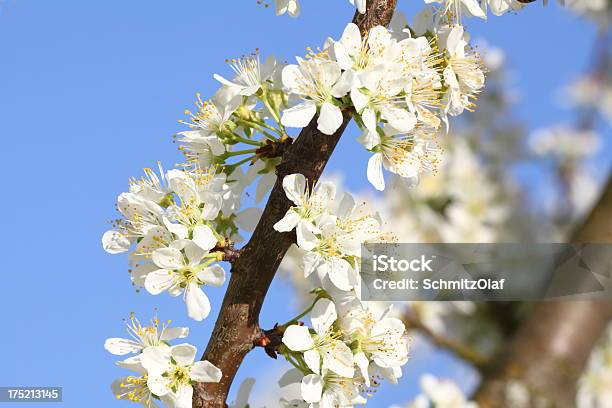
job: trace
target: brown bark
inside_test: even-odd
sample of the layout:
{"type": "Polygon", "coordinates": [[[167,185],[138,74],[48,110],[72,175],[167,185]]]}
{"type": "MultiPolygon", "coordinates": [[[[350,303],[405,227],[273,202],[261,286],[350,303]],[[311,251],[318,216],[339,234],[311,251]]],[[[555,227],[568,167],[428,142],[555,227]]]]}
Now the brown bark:
{"type": "MultiPolygon", "coordinates": [[[[258,323],[260,311],[267,292],[281,261],[289,247],[295,240],[295,233],[279,233],[273,229],[273,225],[282,218],[291,205],[282,188],[282,180],[285,175],[302,172],[311,185],[317,182],[338,141],[350,120],[350,114],[345,112],[343,124],[333,136],[325,135],[318,131],[315,117],[307,127],[302,130],[293,144],[287,147],[281,163],[277,168],[278,178],[259,222],[250,240],[232,266],[232,275],[211,337],[202,359],[208,360],[222,370],[223,376],[218,384],[198,383],[194,388],[193,407],[225,407],[228,393],[234,377],[244,358],[261,336],[261,330],[258,323]]],[[[368,4],[368,10],[364,15],[356,14],[353,20],[364,34],[377,25],[389,25],[397,0],[370,0],[368,4]]]]}
{"type": "MultiPolygon", "coordinates": [[[[509,390],[509,384],[519,382],[529,392],[529,401],[526,407],[542,407],[569,408],[575,406],[576,383],[584,369],[594,345],[604,332],[612,317],[612,301],[555,301],[537,303],[526,320],[519,329],[499,362],[484,372],[484,379],[476,395],[476,399],[482,408],[511,407],[517,406],[509,390]]],[[[610,182],[599,202],[583,225],[574,235],[572,242],[587,243],[599,242],[606,243],[612,242],[612,182],[610,182]]]]}

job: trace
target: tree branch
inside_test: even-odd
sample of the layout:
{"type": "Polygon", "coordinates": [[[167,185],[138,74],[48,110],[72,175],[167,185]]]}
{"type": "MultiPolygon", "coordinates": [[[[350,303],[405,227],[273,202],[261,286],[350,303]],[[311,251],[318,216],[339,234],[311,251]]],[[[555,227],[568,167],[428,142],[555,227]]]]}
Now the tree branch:
{"type": "MultiPolygon", "coordinates": [[[[522,324],[507,350],[494,366],[484,371],[484,379],[475,397],[481,408],[490,408],[514,406],[508,388],[509,383],[519,381],[529,392],[530,400],[528,406],[566,408],[575,407],[576,383],[584,369],[594,345],[604,332],[612,318],[612,301],[555,301],[536,304],[526,321],[522,324]]],[[[612,241],[612,182],[609,183],[600,201],[584,224],[574,235],[572,242],[604,243],[612,241]]]]}
{"type": "MultiPolygon", "coordinates": [[[[317,182],[335,147],[350,120],[350,113],[344,112],[342,125],[334,135],[325,135],[317,130],[317,116],[302,130],[294,143],[286,147],[281,163],[277,168],[278,178],[259,222],[249,242],[240,252],[232,267],[232,275],[211,337],[202,359],[208,360],[222,370],[223,375],[220,383],[199,383],[194,386],[193,407],[202,408],[218,408],[227,406],[226,401],[229,390],[237,371],[246,355],[262,335],[259,325],[259,315],[266,294],[280,263],[289,247],[295,240],[295,233],[279,233],[273,229],[273,225],[282,218],[291,205],[282,188],[282,180],[284,176],[294,173],[302,173],[312,185],[317,182]]],[[[364,34],[377,25],[387,26],[390,22],[397,0],[370,0],[368,4],[368,10],[364,15],[356,14],[353,20],[364,34]]]]}

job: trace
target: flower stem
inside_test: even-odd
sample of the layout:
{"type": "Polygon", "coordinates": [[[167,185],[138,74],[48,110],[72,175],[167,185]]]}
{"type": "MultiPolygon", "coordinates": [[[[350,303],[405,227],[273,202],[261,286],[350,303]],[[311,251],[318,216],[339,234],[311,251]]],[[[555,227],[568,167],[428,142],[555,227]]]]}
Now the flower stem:
{"type": "Polygon", "coordinates": [[[273,108],[269,102],[267,96],[267,94],[264,94],[264,95],[261,99],[264,104],[268,110],[272,115],[275,121],[280,125],[280,118],[276,111],[273,108]]]}
{"type": "Polygon", "coordinates": [[[227,158],[228,157],[236,156],[240,155],[247,154],[255,153],[258,149],[246,149],[248,150],[243,150],[228,152],[227,152],[223,155],[227,158]]]}
{"type": "Polygon", "coordinates": [[[262,124],[250,121],[243,119],[239,119],[237,122],[238,124],[256,129],[261,133],[272,137],[276,140],[278,139],[264,130],[267,129],[276,133],[280,136],[284,136],[284,133],[280,130],[263,122],[262,124]]]}
{"type": "Polygon", "coordinates": [[[237,162],[226,166],[228,168],[232,168],[232,170],[245,163],[251,161],[258,156],[254,155],[253,155],[248,157],[247,157],[237,162]]]}
{"type": "Polygon", "coordinates": [[[263,146],[263,143],[259,141],[253,140],[234,134],[234,139],[243,143],[260,147],[263,146]]]}

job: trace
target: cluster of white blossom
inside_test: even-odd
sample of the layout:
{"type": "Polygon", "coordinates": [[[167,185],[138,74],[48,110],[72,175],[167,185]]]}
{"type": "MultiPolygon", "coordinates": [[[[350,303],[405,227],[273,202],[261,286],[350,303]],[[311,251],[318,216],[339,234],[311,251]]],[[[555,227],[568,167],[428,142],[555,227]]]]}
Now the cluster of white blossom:
{"type": "Polygon", "coordinates": [[[197,112],[188,112],[193,130],[180,133],[179,142],[188,159],[202,166],[219,165],[229,175],[243,163],[261,161],[259,174],[271,174],[277,161],[268,148],[289,139],[286,128],[303,128],[317,115],[317,127],[322,133],[332,135],[351,114],[364,133],[359,140],[373,154],[368,165],[368,178],[378,190],[384,189],[383,168],[403,177],[416,180],[420,174],[429,172],[436,167],[441,155],[435,135],[443,123],[448,127],[448,115],[455,116],[474,107],[474,100],[484,85],[484,70],[480,56],[471,50],[462,25],[437,23],[431,26],[421,25],[428,31],[414,38],[406,26],[390,31],[381,26],[374,27],[364,39],[355,24],[349,24],[338,41],[329,39],[319,52],[310,51],[305,58],[297,57],[297,64],[282,66],[271,57],[262,65],[257,53],[230,62],[237,76],[231,81],[216,75],[223,86],[211,100],[203,102],[198,95],[197,112]],[[250,145],[247,150],[232,150],[239,143],[250,145]],[[240,155],[248,156],[230,164],[230,159],[240,155]],[[263,140],[256,140],[255,134],[264,135],[263,140]]]}
{"type": "MultiPolygon", "coordinates": [[[[244,189],[256,178],[262,176],[258,188],[258,196],[263,196],[272,185],[277,157],[274,151],[289,140],[285,127],[304,127],[318,114],[317,124],[320,132],[333,134],[345,120],[343,111],[350,111],[364,132],[361,142],[373,153],[368,165],[368,178],[378,190],[384,188],[383,167],[403,177],[413,179],[432,168],[439,161],[439,150],[433,136],[447,114],[455,115],[473,106],[472,100],[484,85],[484,76],[479,57],[469,51],[462,25],[437,27],[439,33],[426,37],[397,39],[385,27],[377,26],[363,39],[356,24],[349,24],[339,41],[328,41],[324,50],[283,68],[271,57],[262,65],[257,53],[230,62],[236,74],[232,81],[216,75],[222,86],[211,100],[203,101],[198,94],[196,112],[189,112],[191,130],[180,133],[179,141],[188,165],[182,170],[174,169],[158,175],[146,169],[146,177],[131,182],[130,191],[119,196],[118,207],[123,216],[103,238],[103,247],[110,253],[124,252],[134,247],[131,256],[133,282],[155,295],[167,290],[173,296],[184,293],[190,318],[200,321],[210,313],[210,303],[200,287],[206,284],[219,286],[224,283],[224,271],[216,262],[223,259],[217,248],[239,239],[238,230],[253,228],[260,214],[258,209],[239,209],[244,189]],[[246,163],[253,165],[245,174],[240,166],[246,163]],[[248,149],[234,149],[237,144],[248,145],[248,149]],[[232,159],[243,155],[248,156],[236,162],[232,159]],[[441,44],[445,51],[437,51],[441,44]]],[[[304,244],[301,225],[297,232],[300,246],[304,244]]],[[[322,234],[333,234],[331,227],[326,226],[322,234]]]]}
{"type": "MultiPolygon", "coordinates": [[[[430,374],[426,374],[421,377],[420,382],[422,393],[417,396],[414,400],[407,405],[407,408],[478,408],[478,404],[468,400],[459,387],[452,381],[444,379],[439,379],[430,374]]],[[[395,405],[390,408],[402,408],[399,406],[395,405]]]]}
{"type": "MultiPolygon", "coordinates": [[[[381,197],[365,193],[357,194],[357,201],[364,202],[365,210],[375,209],[381,213],[383,219],[394,221],[380,226],[385,232],[394,236],[398,242],[500,242],[505,239],[513,203],[507,198],[514,195],[513,186],[508,183],[499,183],[476,151],[477,143],[468,141],[470,135],[483,133],[480,125],[473,124],[470,129],[452,132],[444,143],[444,152],[437,173],[422,176],[419,184],[414,186],[398,178],[394,179],[381,197]]],[[[494,350],[500,340],[490,322],[477,318],[478,308],[473,302],[402,302],[395,305],[392,315],[403,319],[408,311],[416,316],[422,324],[437,335],[463,343],[468,343],[485,354],[494,350]],[[489,329],[486,337],[472,335],[485,327],[489,329]]],[[[303,296],[300,302],[307,304],[311,283],[302,277],[302,252],[296,247],[290,249],[279,268],[303,296]]],[[[483,53],[484,57],[491,57],[492,62],[486,66],[495,74],[500,69],[503,56],[497,48],[483,53]]],[[[397,15],[391,25],[395,32],[400,32],[405,25],[404,19],[397,15]]],[[[496,95],[484,95],[488,107],[493,107],[496,95]]],[[[373,312],[381,306],[371,301],[368,306],[373,312]]],[[[478,113],[469,117],[470,123],[477,120],[478,113]]],[[[338,187],[342,180],[333,180],[338,187]]],[[[497,109],[493,114],[498,115],[497,109]]]]}
{"type": "MultiPolygon", "coordinates": [[[[510,216],[510,205],[504,197],[506,193],[493,180],[471,145],[461,135],[454,135],[453,142],[446,148],[439,172],[434,175],[425,175],[418,186],[409,186],[400,179],[393,183],[393,187],[386,190],[383,199],[364,194],[358,197],[363,212],[370,212],[373,207],[382,214],[377,220],[393,220],[392,224],[379,222],[377,228],[383,231],[366,238],[382,241],[389,237],[398,242],[499,242],[504,240],[504,232],[510,216]]],[[[477,306],[471,302],[397,302],[390,315],[400,318],[409,310],[430,330],[440,336],[474,343],[472,334],[489,324],[473,317],[477,306]]],[[[304,303],[308,303],[308,294],[312,287],[318,285],[319,274],[315,274],[315,280],[304,278],[304,271],[310,279],[308,266],[314,256],[308,252],[312,244],[300,245],[302,234],[312,239],[310,223],[296,228],[298,244],[289,250],[280,268],[302,295],[304,303]]],[[[320,183],[310,207],[319,208],[331,205],[327,204],[335,195],[333,183],[324,181],[320,183]]],[[[499,340],[492,329],[487,337],[477,336],[476,347],[484,352],[493,351],[499,340]]],[[[346,289],[344,269],[337,268],[331,272],[326,268],[324,274],[335,280],[334,289],[346,289]]],[[[380,312],[381,305],[376,302],[368,302],[367,307],[374,313],[380,312]]],[[[313,219],[320,219],[319,212],[300,210],[314,215],[313,219]]],[[[295,218],[292,224],[297,223],[297,215],[290,214],[287,218],[295,218]]],[[[351,280],[355,280],[356,272],[351,270],[351,280]]]]}
{"type": "Polygon", "coordinates": [[[145,170],[146,177],[131,180],[129,191],[120,194],[117,201],[117,207],[123,218],[114,221],[115,228],[105,233],[102,239],[104,249],[112,254],[130,251],[131,279],[136,286],[145,288],[149,293],[156,295],[166,291],[173,296],[184,295],[188,313],[193,320],[201,320],[208,316],[211,308],[209,300],[201,288],[205,285],[220,286],[225,282],[225,271],[217,262],[223,259],[222,253],[215,249],[226,244],[223,233],[228,223],[221,211],[226,203],[224,197],[226,181],[224,174],[216,174],[213,169],[203,170],[197,167],[183,170],[174,169],[166,172],[160,167],[160,175],[149,169],[145,170]]]}
{"type": "Polygon", "coordinates": [[[297,249],[302,279],[307,278],[318,298],[301,316],[309,312],[312,326],[306,327],[296,319],[284,325],[281,353],[295,368],[288,373],[280,383],[284,388],[295,382],[301,385],[298,395],[290,397],[283,402],[289,406],[330,407],[340,406],[347,407],[364,403],[382,375],[394,383],[401,374],[401,368],[408,360],[408,343],[403,322],[385,313],[379,316],[359,301],[356,292],[359,282],[360,247],[363,242],[383,239],[378,216],[365,213],[362,205],[357,205],[351,195],[344,194],[337,198],[334,183],[321,182],[312,188],[302,174],[292,174],[283,178],[283,187],[287,196],[294,204],[274,227],[278,232],[296,231],[297,249]]]}
{"type": "Polygon", "coordinates": [[[282,113],[281,123],[288,127],[304,127],[318,113],[318,130],[331,135],[340,127],[345,119],[343,113],[350,112],[364,133],[359,140],[373,154],[368,163],[367,179],[379,190],[384,190],[383,168],[402,177],[414,180],[435,168],[440,158],[440,150],[436,141],[436,134],[449,115],[455,116],[474,107],[473,101],[484,85],[484,71],[480,57],[468,45],[463,27],[459,25],[440,25],[432,28],[425,35],[413,38],[406,27],[392,32],[381,26],[374,27],[364,39],[356,25],[351,23],[346,27],[339,41],[329,40],[321,51],[284,68],[281,76],[290,100],[297,101],[282,113]]]}
{"type": "MultiPolygon", "coordinates": [[[[276,180],[275,170],[292,138],[286,129],[305,127],[315,120],[319,132],[331,136],[352,117],[363,133],[359,140],[371,154],[366,178],[379,190],[384,190],[383,168],[413,182],[439,164],[442,154],[435,137],[444,128],[448,131],[448,118],[474,108],[474,100],[484,86],[485,72],[480,58],[468,44],[468,36],[451,11],[444,18],[420,16],[419,33],[396,19],[392,30],[377,25],[364,37],[356,24],[348,24],[339,40],[328,39],[322,49],[297,59],[297,64],[283,65],[270,56],[262,63],[258,52],[228,61],[235,74],[230,80],[218,74],[213,77],[222,85],[208,101],[197,95],[195,111],[186,111],[188,129],[175,136],[186,163],[168,171],[145,169],[145,177],[131,180],[129,190],[119,195],[116,206],[122,217],[102,237],[103,248],[111,254],[129,252],[131,282],[154,295],[167,291],[171,296],[183,295],[189,317],[199,321],[208,316],[212,307],[202,288],[206,285],[221,286],[225,281],[225,272],[219,263],[227,260],[235,242],[241,241],[240,232],[253,230],[262,212],[257,208],[241,208],[246,189],[257,180],[256,201],[262,200],[276,180]]],[[[357,296],[362,243],[389,239],[377,214],[370,214],[348,194],[336,196],[336,185],[325,181],[311,186],[302,174],[290,174],[283,179],[282,186],[293,207],[273,226],[279,232],[296,234],[300,269],[317,299],[300,318],[310,313],[313,328],[303,327],[297,318],[280,327],[283,337],[279,352],[294,365],[301,390],[296,401],[312,408],[348,407],[365,401],[383,377],[395,383],[409,355],[404,324],[386,311],[380,313],[360,302],[357,296]]],[[[207,378],[200,363],[192,364],[195,351],[191,345],[168,346],[165,341],[184,336],[157,323],[145,329],[135,320],[131,328],[142,347],[113,339],[106,343],[111,351],[138,351],[137,364],[129,359],[121,363],[142,375],[122,383],[126,398],[150,402],[152,396],[182,407],[191,395],[190,381],[213,381],[212,368],[207,366],[207,378]]],[[[297,1],[277,1],[277,12],[297,14],[299,7],[297,1]]],[[[365,11],[365,1],[354,1],[360,13],[365,11]]]]}
{"type": "Polygon", "coordinates": [[[127,400],[140,403],[147,408],[158,408],[156,401],[162,401],[168,408],[188,408],[192,407],[193,383],[198,382],[216,383],[220,381],[222,374],[220,370],[208,361],[200,361],[194,362],[197,350],[194,346],[186,343],[171,346],[170,341],[186,337],[189,331],[187,327],[168,327],[169,322],[162,323],[156,318],[152,319],[150,326],[143,326],[135,316],[131,315],[126,327],[131,338],[110,338],[106,340],[105,345],[106,350],[115,355],[123,356],[129,354],[135,354],[117,363],[118,366],[134,371],[136,374],[117,379],[112,385],[112,389],[117,399],[127,400]]]}

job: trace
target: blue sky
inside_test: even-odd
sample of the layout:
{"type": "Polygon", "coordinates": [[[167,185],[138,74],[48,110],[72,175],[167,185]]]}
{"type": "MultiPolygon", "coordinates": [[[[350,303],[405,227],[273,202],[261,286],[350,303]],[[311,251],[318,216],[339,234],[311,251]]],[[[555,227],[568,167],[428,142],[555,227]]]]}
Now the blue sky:
{"type": "MultiPolygon", "coordinates": [[[[64,407],[95,407],[128,406],[125,402],[116,402],[108,388],[112,380],[123,373],[102,347],[105,338],[124,334],[121,319],[133,311],[146,320],[158,306],[160,318],[193,328],[188,340],[200,348],[206,344],[224,289],[208,290],[214,307],[211,317],[202,323],[189,322],[180,299],[134,292],[128,279],[126,256],[109,256],[101,250],[100,237],[114,213],[115,196],[127,188],[127,179],[160,160],[170,168],[179,158],[170,136],[183,128],[178,123],[184,109],[192,105],[195,92],[210,94],[217,88],[212,73],[230,73],[223,60],[260,49],[263,55],[271,53],[286,61],[304,53],[306,46],[320,44],[327,36],[338,37],[353,11],[345,0],[303,0],[302,18],[278,17],[252,0],[225,2],[190,0],[170,2],[135,0],[80,1],[4,0],[0,3],[0,129],[3,141],[0,158],[5,198],[0,202],[2,231],[0,246],[4,251],[0,313],[2,324],[0,385],[56,385],[64,387],[64,407]]],[[[467,23],[473,37],[485,37],[489,43],[504,49],[521,98],[516,108],[517,117],[535,128],[567,119],[568,112],[555,105],[554,98],[559,87],[578,75],[587,63],[595,29],[553,4],[545,8],[537,3],[519,14],[467,23]]],[[[377,407],[408,399],[415,393],[416,372],[466,372],[445,353],[436,353],[430,360],[417,356],[401,386],[383,388],[372,403],[377,407]]],[[[346,133],[327,171],[346,173],[346,185],[353,190],[365,189],[365,154],[355,142],[355,130],[346,133]]],[[[275,282],[264,307],[263,326],[286,320],[296,311],[286,306],[293,303],[283,282],[275,282]]],[[[237,380],[255,375],[263,382],[272,380],[279,365],[257,350],[250,355],[237,380]]],[[[410,15],[421,5],[416,1],[399,0],[400,8],[410,15]]]]}

